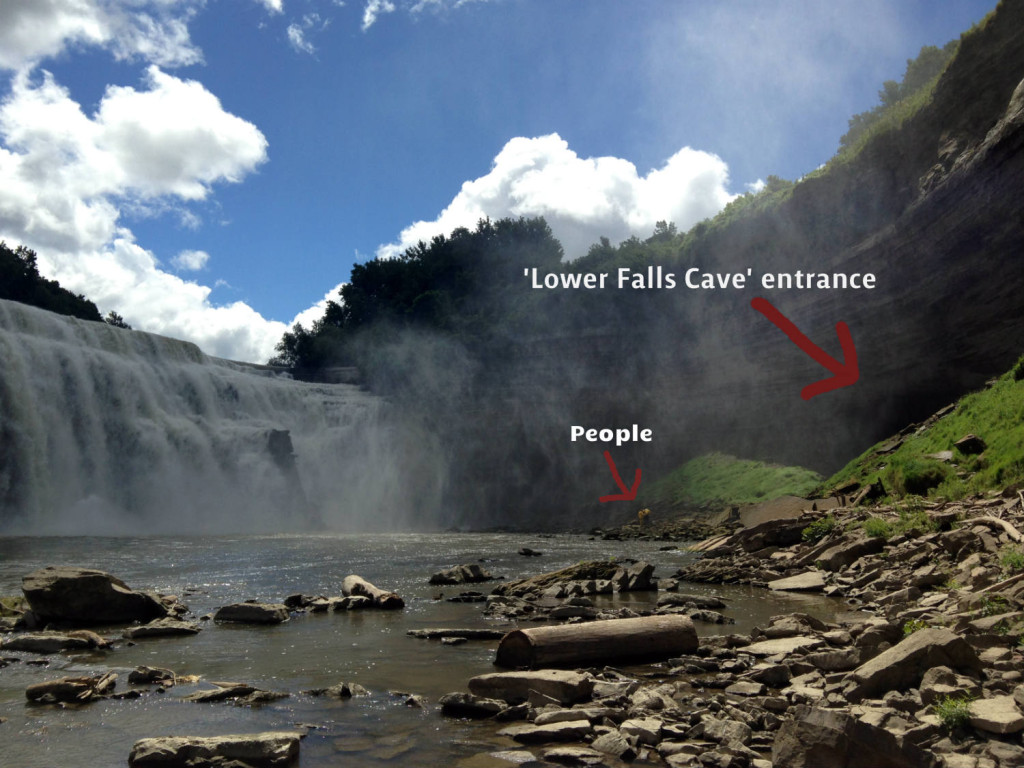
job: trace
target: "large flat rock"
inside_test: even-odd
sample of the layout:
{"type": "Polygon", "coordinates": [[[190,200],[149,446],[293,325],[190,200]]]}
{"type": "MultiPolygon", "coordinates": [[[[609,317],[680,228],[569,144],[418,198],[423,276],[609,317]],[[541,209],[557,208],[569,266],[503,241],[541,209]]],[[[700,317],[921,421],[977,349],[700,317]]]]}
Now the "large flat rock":
{"type": "Polygon", "coordinates": [[[809,571],[804,573],[772,581],[767,584],[769,589],[777,591],[822,591],[826,585],[822,574],[818,571],[809,571]]]}
{"type": "Polygon", "coordinates": [[[481,675],[470,679],[468,686],[471,693],[478,696],[499,699],[511,704],[516,704],[530,700],[532,694],[553,699],[564,705],[568,705],[589,700],[593,691],[594,681],[590,675],[573,671],[561,670],[538,670],[531,671],[496,673],[481,675]]]}
{"type": "Polygon", "coordinates": [[[232,761],[238,761],[252,768],[286,768],[298,763],[300,734],[296,732],[279,731],[239,735],[229,735],[213,737],[170,737],[141,739],[134,744],[128,759],[129,768],[188,768],[199,765],[215,765],[232,761]]]}
{"type": "Polygon", "coordinates": [[[810,636],[796,636],[790,637],[778,638],[760,641],[738,649],[741,653],[747,653],[761,657],[766,657],[816,649],[824,645],[824,641],[819,638],[810,636]]]}

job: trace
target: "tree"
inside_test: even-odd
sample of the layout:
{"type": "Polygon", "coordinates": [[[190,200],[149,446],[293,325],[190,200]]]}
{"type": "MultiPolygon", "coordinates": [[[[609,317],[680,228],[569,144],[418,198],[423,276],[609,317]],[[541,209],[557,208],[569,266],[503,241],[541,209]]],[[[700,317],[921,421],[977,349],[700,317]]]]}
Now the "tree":
{"type": "Polygon", "coordinates": [[[131,330],[132,328],[124,319],[124,318],[115,311],[111,310],[104,319],[106,323],[112,326],[124,329],[131,330]]]}

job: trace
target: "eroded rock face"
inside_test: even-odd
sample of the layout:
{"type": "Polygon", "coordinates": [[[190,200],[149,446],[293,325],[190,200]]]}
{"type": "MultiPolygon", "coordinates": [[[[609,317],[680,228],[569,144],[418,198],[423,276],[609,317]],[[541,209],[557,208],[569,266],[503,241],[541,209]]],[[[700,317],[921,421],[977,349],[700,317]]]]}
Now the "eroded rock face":
{"type": "Polygon", "coordinates": [[[42,621],[78,625],[89,625],[139,622],[146,622],[167,616],[169,610],[155,597],[149,594],[132,590],[123,581],[102,571],[73,567],[46,567],[25,576],[22,581],[22,588],[31,609],[42,621]]]}
{"type": "Polygon", "coordinates": [[[185,768],[198,765],[216,765],[218,760],[224,762],[236,760],[252,768],[283,768],[298,764],[300,733],[283,731],[201,738],[197,737],[172,737],[143,739],[136,742],[129,756],[129,768],[185,768]]]}

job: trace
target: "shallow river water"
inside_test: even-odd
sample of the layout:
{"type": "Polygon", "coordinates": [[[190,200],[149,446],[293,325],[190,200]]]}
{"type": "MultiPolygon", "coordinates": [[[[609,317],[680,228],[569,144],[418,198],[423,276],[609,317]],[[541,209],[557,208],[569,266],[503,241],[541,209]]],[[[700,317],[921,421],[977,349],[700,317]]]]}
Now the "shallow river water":
{"type": "MultiPolygon", "coordinates": [[[[429,586],[429,575],[452,565],[480,561],[495,575],[517,578],[557,569],[582,560],[631,557],[655,563],[655,576],[666,577],[693,556],[680,551],[660,551],[661,542],[591,540],[580,536],[539,537],[519,534],[449,534],[233,536],[193,538],[0,538],[0,595],[20,594],[20,577],[47,564],[98,568],[118,576],[134,588],[178,595],[198,618],[227,603],[251,599],[278,603],[291,593],[340,595],[342,579],[352,572],[399,594],[407,601],[405,610],[301,614],[274,628],[203,624],[204,630],[192,637],[139,640],[134,646],[119,642],[113,650],[48,656],[48,666],[29,665],[33,654],[5,653],[20,660],[0,669],[0,760],[4,768],[125,766],[132,745],[139,738],[170,735],[194,736],[310,728],[301,748],[300,766],[452,766],[478,753],[516,747],[495,733],[501,725],[441,718],[436,702],[445,692],[465,690],[470,677],[492,671],[496,641],[449,646],[406,636],[408,629],[435,627],[509,627],[482,617],[482,604],[437,601],[438,591],[454,596],[460,588],[429,586]],[[127,674],[138,665],[169,668],[179,675],[197,675],[206,681],[237,681],[292,695],[258,709],[180,701],[198,686],[185,685],[133,699],[101,701],[77,707],[26,704],[25,686],[61,676],[115,671],[119,675],[117,692],[127,690],[127,674]],[[371,696],[338,701],[301,693],[343,681],[357,682],[371,691],[371,696]],[[428,706],[415,710],[393,691],[418,694],[428,706]],[[516,554],[524,545],[545,553],[529,559],[516,554]]],[[[771,594],[753,588],[692,585],[686,591],[722,595],[736,624],[721,626],[698,625],[698,633],[745,632],[776,614],[799,610],[830,618],[842,607],[822,597],[771,594]]],[[[633,593],[606,598],[611,604],[654,603],[657,593],[633,593]]],[[[99,629],[106,636],[120,635],[117,626],[99,629]]]]}

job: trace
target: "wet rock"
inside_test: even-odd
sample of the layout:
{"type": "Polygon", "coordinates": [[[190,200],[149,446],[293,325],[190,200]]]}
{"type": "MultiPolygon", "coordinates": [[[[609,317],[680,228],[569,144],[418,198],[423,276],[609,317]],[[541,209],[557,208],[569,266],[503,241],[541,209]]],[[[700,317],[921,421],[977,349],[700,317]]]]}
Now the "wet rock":
{"type": "Polygon", "coordinates": [[[532,549],[528,547],[524,547],[518,550],[518,554],[522,556],[529,557],[538,557],[543,555],[543,553],[532,549]]]}
{"type": "Polygon", "coordinates": [[[565,746],[545,750],[543,754],[544,759],[560,764],[574,766],[600,766],[604,765],[605,754],[591,748],[575,746],[565,746]]]}
{"type": "Polygon", "coordinates": [[[170,618],[165,618],[152,621],[144,625],[127,629],[123,634],[125,638],[133,639],[174,636],[184,636],[197,634],[200,630],[197,624],[170,618]]]}
{"type": "Polygon", "coordinates": [[[135,743],[129,756],[129,768],[193,768],[197,766],[227,765],[229,760],[253,768],[285,768],[298,762],[301,734],[297,732],[265,732],[252,734],[209,737],[169,737],[141,739],[135,743]]]}
{"type": "Polygon", "coordinates": [[[996,696],[991,698],[974,700],[970,705],[970,724],[974,727],[987,732],[1003,735],[1017,733],[1024,730],[1024,716],[1012,696],[996,696]]]}
{"type": "Polygon", "coordinates": [[[96,642],[92,638],[79,636],[68,633],[49,631],[16,635],[0,644],[0,649],[7,651],[20,651],[43,654],[57,653],[63,651],[83,650],[97,647],[96,642]]]}
{"type": "Polygon", "coordinates": [[[48,567],[33,572],[22,579],[22,589],[32,612],[43,622],[54,622],[77,625],[91,625],[117,623],[145,622],[166,616],[169,609],[159,599],[149,594],[132,590],[123,581],[102,571],[71,567],[48,567]]]}
{"type": "Polygon", "coordinates": [[[358,684],[349,682],[342,682],[328,688],[307,690],[305,693],[316,696],[325,695],[343,699],[362,696],[369,696],[370,692],[364,687],[358,684]]]}
{"type": "Polygon", "coordinates": [[[946,666],[964,671],[981,672],[981,665],[976,652],[965,639],[944,628],[927,628],[915,632],[896,645],[865,663],[849,674],[848,679],[851,685],[847,693],[852,702],[890,690],[905,690],[917,684],[927,669],[937,666],[946,666]]]}
{"type": "Polygon", "coordinates": [[[454,692],[442,696],[440,702],[442,715],[454,717],[479,718],[491,718],[506,708],[506,704],[500,700],[486,698],[463,692],[454,692]]]}
{"type": "Polygon", "coordinates": [[[563,705],[567,705],[590,700],[594,685],[594,681],[591,675],[578,672],[561,670],[538,670],[534,671],[510,672],[485,674],[470,679],[468,686],[471,693],[483,697],[500,699],[510,704],[517,704],[529,700],[536,695],[553,700],[563,705]]]}
{"type": "Polygon", "coordinates": [[[116,683],[117,675],[113,673],[107,673],[99,676],[66,677],[34,684],[27,687],[25,693],[27,699],[32,702],[41,703],[84,703],[100,698],[112,691],[116,683]]]}
{"type": "Polygon", "coordinates": [[[477,640],[487,640],[500,639],[507,633],[503,630],[482,629],[474,628],[431,628],[429,629],[407,630],[407,635],[423,639],[440,639],[456,637],[477,640]]]}
{"type": "Polygon", "coordinates": [[[657,602],[658,607],[677,606],[691,606],[699,609],[714,610],[722,609],[727,607],[726,603],[721,599],[715,596],[701,595],[674,592],[660,596],[657,602]]]}
{"type": "Polygon", "coordinates": [[[135,668],[128,676],[128,683],[134,685],[151,685],[174,686],[176,679],[175,673],[168,669],[149,667],[143,665],[135,668]]]}
{"type": "Polygon", "coordinates": [[[357,575],[353,574],[345,577],[342,586],[342,592],[345,597],[355,596],[369,598],[373,603],[374,607],[387,610],[404,609],[404,601],[397,593],[381,589],[357,575]]]}
{"type": "Polygon", "coordinates": [[[455,585],[469,583],[476,583],[495,580],[495,577],[476,563],[455,566],[434,574],[430,577],[429,583],[433,585],[455,585]]]}
{"type": "Polygon", "coordinates": [[[278,603],[268,603],[246,602],[224,606],[217,610],[214,616],[215,621],[234,623],[261,624],[278,624],[289,620],[289,611],[285,605],[278,603]]]}

